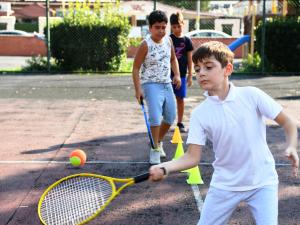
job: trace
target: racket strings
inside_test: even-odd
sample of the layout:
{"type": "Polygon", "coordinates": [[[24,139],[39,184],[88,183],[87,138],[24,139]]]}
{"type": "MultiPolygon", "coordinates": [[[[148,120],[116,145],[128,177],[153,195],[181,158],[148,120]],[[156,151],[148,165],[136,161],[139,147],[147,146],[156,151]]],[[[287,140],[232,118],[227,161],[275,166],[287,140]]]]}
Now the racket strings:
{"type": "Polygon", "coordinates": [[[89,218],[104,205],[108,201],[112,194],[112,187],[110,182],[106,180],[100,178],[92,177],[87,177],[79,176],[64,181],[49,191],[44,198],[41,207],[41,214],[44,221],[49,225],[55,225],[68,224],[72,225],[81,223],[89,218]]]}

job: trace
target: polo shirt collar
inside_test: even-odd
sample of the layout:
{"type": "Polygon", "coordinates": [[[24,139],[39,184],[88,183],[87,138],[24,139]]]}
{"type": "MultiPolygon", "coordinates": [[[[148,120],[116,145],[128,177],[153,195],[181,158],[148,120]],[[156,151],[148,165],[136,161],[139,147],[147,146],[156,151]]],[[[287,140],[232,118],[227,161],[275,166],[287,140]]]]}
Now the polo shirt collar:
{"type": "Polygon", "coordinates": [[[221,101],[218,96],[210,96],[208,95],[208,91],[206,91],[202,94],[208,99],[216,102],[221,102],[234,101],[236,94],[236,88],[232,82],[230,82],[229,85],[230,88],[228,94],[225,99],[224,101],[221,101]]]}

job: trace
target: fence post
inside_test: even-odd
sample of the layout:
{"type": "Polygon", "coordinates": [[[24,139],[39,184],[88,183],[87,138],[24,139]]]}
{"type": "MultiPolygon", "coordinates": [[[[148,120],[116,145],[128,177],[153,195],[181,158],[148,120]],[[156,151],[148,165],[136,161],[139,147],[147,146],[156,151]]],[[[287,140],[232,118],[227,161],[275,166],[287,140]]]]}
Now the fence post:
{"type": "Polygon", "coordinates": [[[266,0],[263,0],[263,4],[262,19],[262,32],[261,49],[261,56],[262,74],[263,76],[265,73],[265,32],[266,34],[265,29],[265,23],[266,11],[265,13],[266,9],[266,0]]]}
{"type": "Polygon", "coordinates": [[[46,39],[47,45],[47,72],[50,73],[51,69],[50,58],[51,60],[50,47],[50,34],[49,17],[49,0],[46,0],[46,23],[47,35],[46,39]]]}
{"type": "Polygon", "coordinates": [[[256,4],[254,4],[252,3],[250,11],[251,15],[251,32],[250,49],[250,53],[253,57],[254,55],[254,38],[255,32],[254,32],[256,24],[256,15],[257,11],[256,8],[256,4]]]}
{"type": "Polygon", "coordinates": [[[196,30],[200,29],[200,6],[201,8],[200,4],[200,0],[197,0],[196,5],[197,15],[196,19],[195,28],[196,30]]]}

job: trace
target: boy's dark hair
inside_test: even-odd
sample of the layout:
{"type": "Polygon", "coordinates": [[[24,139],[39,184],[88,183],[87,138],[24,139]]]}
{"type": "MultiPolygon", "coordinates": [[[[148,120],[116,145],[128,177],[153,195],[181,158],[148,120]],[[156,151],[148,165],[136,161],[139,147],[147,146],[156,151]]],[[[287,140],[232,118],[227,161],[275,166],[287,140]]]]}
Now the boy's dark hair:
{"type": "Polygon", "coordinates": [[[170,17],[170,24],[173,25],[178,24],[182,24],[184,21],[183,16],[181,12],[177,12],[176,14],[173,13],[170,17]]]}
{"type": "Polygon", "coordinates": [[[154,23],[159,22],[159,23],[162,22],[168,23],[168,19],[166,15],[163,11],[157,10],[155,10],[151,12],[148,18],[149,26],[152,26],[154,23]]]}
{"type": "Polygon", "coordinates": [[[228,46],[221,42],[217,41],[211,41],[204,43],[194,52],[192,57],[193,63],[202,62],[203,60],[212,56],[214,56],[216,60],[220,62],[223,68],[229,63],[233,63],[234,55],[234,54],[228,47],[228,46]]]}

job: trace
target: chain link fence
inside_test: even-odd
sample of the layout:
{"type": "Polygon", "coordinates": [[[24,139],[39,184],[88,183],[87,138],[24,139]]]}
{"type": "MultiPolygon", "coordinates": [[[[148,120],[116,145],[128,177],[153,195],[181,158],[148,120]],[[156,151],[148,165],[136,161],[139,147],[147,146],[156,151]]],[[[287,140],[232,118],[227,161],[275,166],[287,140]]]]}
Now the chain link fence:
{"type": "MultiPolygon", "coordinates": [[[[31,1],[11,1],[9,6],[1,3],[1,11],[5,8],[15,12],[10,16],[15,17],[15,29],[26,30],[40,34],[37,41],[44,43],[39,52],[32,52],[33,47],[25,43],[28,52],[18,53],[34,56],[23,71],[44,70],[50,72],[130,72],[132,67],[132,62],[140,42],[149,32],[148,28],[147,17],[152,10],[157,9],[164,11],[169,18],[172,13],[182,12],[185,21],[184,33],[191,38],[195,49],[203,43],[208,41],[215,40],[221,41],[230,46],[234,43],[235,63],[236,72],[242,73],[277,74],[300,74],[300,67],[281,65],[277,67],[274,63],[278,64],[278,60],[272,58],[272,51],[282,53],[275,56],[283,59],[282,55],[291,55],[290,49],[298,56],[300,49],[300,33],[291,31],[299,29],[300,0],[276,0],[222,1],[196,1],[153,0],[143,1],[91,0],[84,1],[66,0],[56,1],[48,0],[48,12],[45,8],[45,0],[38,3],[31,1]],[[270,25],[279,20],[286,27],[289,23],[290,29],[284,32],[290,35],[284,35],[270,25]],[[42,9],[46,11],[40,15],[35,14],[42,9]],[[284,46],[293,45],[289,47],[280,47],[277,42],[284,46]],[[59,24],[69,24],[59,28],[59,24]],[[47,31],[47,25],[49,25],[49,35],[47,31]],[[274,30],[274,34],[269,33],[274,30]]],[[[15,44],[9,44],[8,38],[16,38],[0,35],[0,45],[8,45],[14,48],[15,44]]],[[[7,30],[9,22],[3,21],[4,16],[0,17],[0,30],[7,30]]],[[[0,46],[0,55],[10,54],[9,49],[0,46]]],[[[168,33],[171,31],[168,23],[168,33]]],[[[23,39],[17,43],[23,44],[23,39]]],[[[283,60],[284,64],[290,63],[283,60]]]]}

